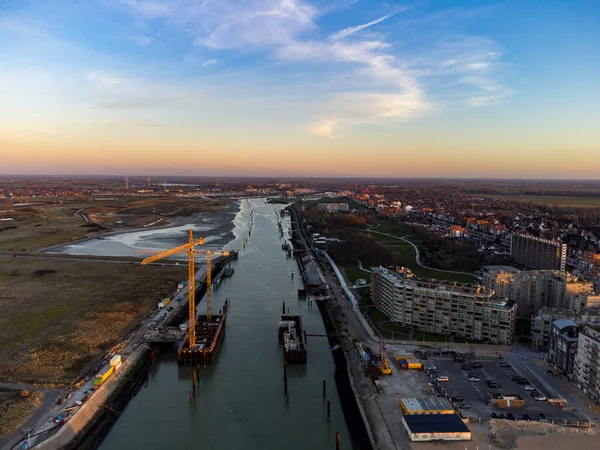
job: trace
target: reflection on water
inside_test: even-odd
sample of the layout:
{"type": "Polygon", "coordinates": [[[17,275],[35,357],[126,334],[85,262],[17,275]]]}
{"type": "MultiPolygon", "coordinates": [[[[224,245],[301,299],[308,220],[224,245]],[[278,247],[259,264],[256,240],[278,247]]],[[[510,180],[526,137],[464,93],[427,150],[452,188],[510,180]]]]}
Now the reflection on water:
{"type": "MultiPolygon", "coordinates": [[[[335,385],[333,360],[328,342],[324,337],[308,337],[308,363],[303,366],[288,366],[290,402],[285,402],[283,381],[282,350],[277,338],[277,328],[284,301],[292,314],[301,313],[308,334],[325,334],[324,326],[317,307],[309,309],[307,301],[298,299],[296,290],[302,286],[299,277],[291,278],[291,271],[299,273],[295,260],[287,258],[281,247],[275,210],[281,210],[281,205],[266,205],[260,200],[251,200],[254,215],[252,233],[245,247],[240,250],[239,260],[231,262],[235,272],[232,278],[224,279],[214,293],[215,309],[221,308],[225,298],[231,298],[231,307],[227,320],[226,334],[215,363],[201,371],[195,402],[189,405],[193,368],[177,365],[175,349],[164,350],[148,381],[148,386],[136,395],[114,425],[101,445],[101,450],[126,449],[199,449],[222,450],[246,449],[269,450],[327,450],[335,448],[335,432],[341,432],[342,449],[352,449],[335,385]],[[322,382],[325,378],[332,412],[331,422],[326,422],[326,402],[322,397],[322,382]]],[[[234,233],[240,239],[250,218],[244,201],[240,213],[236,216],[234,233]]],[[[203,301],[197,310],[204,311],[203,301]]]]}
{"type": "MultiPolygon", "coordinates": [[[[135,250],[148,249],[160,251],[184,244],[188,241],[188,229],[192,229],[195,237],[205,237],[204,248],[215,250],[228,250],[237,249],[239,242],[239,238],[243,235],[240,202],[235,202],[217,211],[202,212],[190,217],[173,219],[174,225],[167,228],[142,230],[101,236],[53,250],[52,252],[85,255],[108,256],[137,256],[135,250]]],[[[176,258],[185,259],[185,254],[175,256],[176,258]]]]}

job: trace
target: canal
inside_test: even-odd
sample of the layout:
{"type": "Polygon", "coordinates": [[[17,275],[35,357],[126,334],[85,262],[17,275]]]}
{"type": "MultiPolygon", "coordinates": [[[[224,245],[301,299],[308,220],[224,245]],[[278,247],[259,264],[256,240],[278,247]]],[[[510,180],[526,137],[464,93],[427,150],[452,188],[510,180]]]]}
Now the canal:
{"type": "MultiPolygon", "coordinates": [[[[214,310],[221,309],[225,297],[231,300],[225,337],[215,363],[201,371],[195,400],[189,404],[193,368],[177,365],[175,348],[163,351],[151,373],[147,385],[132,400],[98,447],[103,450],[140,448],[149,449],[245,449],[276,450],[335,449],[335,432],[341,433],[341,449],[352,449],[334,380],[335,367],[327,339],[322,337],[308,337],[308,363],[304,366],[288,366],[290,400],[287,404],[284,394],[282,350],[277,338],[277,327],[284,300],[291,313],[302,313],[307,334],[324,334],[325,330],[318,308],[309,308],[307,300],[298,300],[297,289],[302,286],[295,260],[288,258],[282,249],[277,222],[282,205],[271,205],[258,199],[244,202],[235,219],[237,242],[241,244],[245,240],[240,231],[253,224],[245,246],[241,245],[239,259],[230,265],[236,270],[232,278],[222,280],[214,292],[214,310]],[[326,421],[326,402],[322,396],[322,379],[327,381],[327,397],[331,402],[331,422],[326,421]]],[[[204,299],[197,308],[202,312],[206,309],[204,299]]],[[[283,228],[289,230],[289,219],[285,219],[283,228]]]]}

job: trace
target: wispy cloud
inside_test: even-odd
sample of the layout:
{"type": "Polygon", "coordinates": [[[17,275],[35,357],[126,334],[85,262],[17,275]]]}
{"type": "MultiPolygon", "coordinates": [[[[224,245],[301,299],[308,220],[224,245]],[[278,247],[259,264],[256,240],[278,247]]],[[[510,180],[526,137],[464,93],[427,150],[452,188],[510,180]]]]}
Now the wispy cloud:
{"type": "Polygon", "coordinates": [[[95,72],[91,72],[84,78],[90,81],[94,81],[106,86],[114,86],[119,84],[123,81],[119,78],[110,76],[95,72]]]}
{"type": "Polygon", "coordinates": [[[137,36],[134,38],[134,42],[139,46],[144,46],[148,45],[154,41],[154,38],[153,38],[143,35],[141,36],[137,36]]]}
{"type": "Polygon", "coordinates": [[[359,25],[346,28],[335,33],[330,36],[333,39],[342,39],[347,37],[359,31],[380,23],[392,16],[390,15],[386,15],[384,16],[364,24],[359,25]]]}
{"type": "MultiPolygon", "coordinates": [[[[119,0],[143,18],[164,20],[171,25],[187,32],[196,44],[210,49],[261,50],[289,66],[293,63],[301,67],[322,66],[329,69],[324,73],[337,75],[346,82],[334,87],[315,115],[320,118],[309,129],[316,135],[332,136],[337,128],[345,124],[386,123],[417,118],[434,109],[434,104],[428,100],[428,91],[442,78],[445,85],[457,84],[463,87],[460,93],[448,95],[461,97],[460,102],[467,106],[482,106],[499,102],[512,95],[513,91],[503,85],[498,69],[503,51],[495,42],[485,38],[469,36],[453,36],[436,42],[428,48],[415,48],[400,54],[384,35],[360,32],[390,19],[406,8],[399,7],[387,14],[365,23],[350,26],[323,37],[317,24],[324,14],[306,0],[249,0],[242,2],[230,0],[119,0]]],[[[447,27],[457,16],[463,21],[480,13],[462,9],[453,9],[422,17],[429,27],[441,20],[447,27]]],[[[205,68],[216,61],[211,59],[201,63],[205,68]]],[[[311,79],[318,77],[318,70],[311,79]]]]}
{"type": "Polygon", "coordinates": [[[208,67],[213,65],[217,63],[219,61],[216,59],[212,59],[204,61],[203,66],[204,67],[208,67]]]}

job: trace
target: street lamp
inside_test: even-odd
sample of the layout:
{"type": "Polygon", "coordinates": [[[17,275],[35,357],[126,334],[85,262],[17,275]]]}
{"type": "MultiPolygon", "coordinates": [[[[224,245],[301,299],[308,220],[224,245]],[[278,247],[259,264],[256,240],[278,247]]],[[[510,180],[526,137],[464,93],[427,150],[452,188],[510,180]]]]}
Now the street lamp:
{"type": "Polygon", "coordinates": [[[31,440],[30,442],[31,433],[32,429],[30,428],[26,429],[23,429],[23,434],[27,434],[27,441],[26,445],[28,446],[23,445],[24,448],[30,449],[31,447],[31,440]]]}

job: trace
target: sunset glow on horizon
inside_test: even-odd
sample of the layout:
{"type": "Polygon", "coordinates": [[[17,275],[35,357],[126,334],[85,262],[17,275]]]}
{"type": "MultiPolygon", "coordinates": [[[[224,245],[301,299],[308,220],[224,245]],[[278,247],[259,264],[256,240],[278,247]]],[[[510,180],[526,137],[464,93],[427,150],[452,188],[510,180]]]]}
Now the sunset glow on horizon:
{"type": "Polygon", "coordinates": [[[138,0],[109,0],[70,2],[32,0],[0,4],[0,174],[71,174],[442,177],[557,178],[598,179],[600,166],[600,82],[600,3],[582,1],[560,2],[506,0],[487,5],[475,1],[411,2],[296,0],[138,0]]]}

